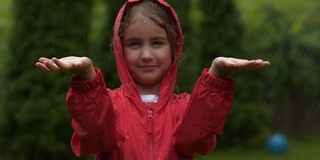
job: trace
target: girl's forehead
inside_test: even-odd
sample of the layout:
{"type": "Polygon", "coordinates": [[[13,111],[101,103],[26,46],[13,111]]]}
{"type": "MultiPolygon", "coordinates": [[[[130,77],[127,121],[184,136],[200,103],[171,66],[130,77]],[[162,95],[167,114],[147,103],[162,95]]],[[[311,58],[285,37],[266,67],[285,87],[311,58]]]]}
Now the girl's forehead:
{"type": "Polygon", "coordinates": [[[134,17],[133,17],[128,26],[127,25],[127,30],[130,26],[134,26],[147,27],[151,25],[154,25],[163,29],[165,28],[162,27],[158,25],[160,24],[158,24],[147,17],[142,15],[138,15],[134,17]]]}
{"type": "Polygon", "coordinates": [[[152,20],[141,13],[138,12],[138,13],[133,16],[131,20],[130,24],[139,23],[154,23],[152,20]]]}
{"type": "Polygon", "coordinates": [[[125,35],[129,35],[142,36],[142,37],[146,35],[150,36],[159,35],[167,35],[165,29],[161,27],[157,24],[156,23],[149,20],[147,21],[140,21],[138,20],[133,23],[130,24],[125,31],[125,35]]]}

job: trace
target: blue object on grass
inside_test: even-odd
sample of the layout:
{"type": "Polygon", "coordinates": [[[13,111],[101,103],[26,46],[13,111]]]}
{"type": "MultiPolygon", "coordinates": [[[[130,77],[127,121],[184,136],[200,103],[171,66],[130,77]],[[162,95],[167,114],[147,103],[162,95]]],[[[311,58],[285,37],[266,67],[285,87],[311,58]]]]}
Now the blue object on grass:
{"type": "Polygon", "coordinates": [[[267,147],[268,151],[274,154],[282,154],[286,152],[288,148],[288,140],[286,136],[282,134],[278,133],[274,133],[276,134],[272,134],[268,139],[267,143],[267,147]]]}

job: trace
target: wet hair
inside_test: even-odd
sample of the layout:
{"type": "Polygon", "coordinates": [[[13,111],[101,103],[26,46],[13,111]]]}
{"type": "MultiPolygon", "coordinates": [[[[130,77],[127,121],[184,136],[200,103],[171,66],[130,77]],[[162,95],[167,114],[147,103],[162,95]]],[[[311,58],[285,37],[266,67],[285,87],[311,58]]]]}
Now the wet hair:
{"type": "Polygon", "coordinates": [[[142,1],[135,3],[131,4],[125,11],[122,19],[121,22],[119,30],[119,35],[122,42],[123,42],[123,37],[126,30],[126,29],[138,19],[140,20],[146,18],[146,20],[149,20],[165,30],[171,47],[171,53],[173,62],[175,60],[178,53],[179,43],[179,28],[175,20],[168,10],[167,10],[165,6],[162,5],[158,2],[154,0],[142,0],[142,1]]]}

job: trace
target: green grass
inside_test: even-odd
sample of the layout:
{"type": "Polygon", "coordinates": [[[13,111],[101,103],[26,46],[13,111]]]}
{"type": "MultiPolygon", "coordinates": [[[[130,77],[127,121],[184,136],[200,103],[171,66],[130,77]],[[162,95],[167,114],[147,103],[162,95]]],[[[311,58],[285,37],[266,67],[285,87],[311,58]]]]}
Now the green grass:
{"type": "Polygon", "coordinates": [[[227,150],[220,150],[218,149],[213,151],[207,156],[200,156],[196,157],[196,160],[319,160],[320,158],[320,137],[314,138],[308,137],[310,138],[298,139],[290,140],[289,143],[288,151],[286,153],[282,154],[272,154],[268,152],[266,148],[256,149],[247,149],[239,148],[235,147],[227,150]]]}
{"type": "MultiPolygon", "coordinates": [[[[257,149],[246,149],[235,147],[227,150],[223,150],[219,149],[213,151],[207,156],[197,156],[194,160],[320,160],[320,136],[316,137],[310,137],[302,139],[293,139],[295,140],[289,139],[289,145],[288,152],[284,154],[279,155],[275,155],[268,152],[265,148],[257,149]]],[[[94,156],[88,156],[80,159],[92,159],[94,156]]],[[[7,159],[5,158],[0,155],[0,159],[7,159]]]]}

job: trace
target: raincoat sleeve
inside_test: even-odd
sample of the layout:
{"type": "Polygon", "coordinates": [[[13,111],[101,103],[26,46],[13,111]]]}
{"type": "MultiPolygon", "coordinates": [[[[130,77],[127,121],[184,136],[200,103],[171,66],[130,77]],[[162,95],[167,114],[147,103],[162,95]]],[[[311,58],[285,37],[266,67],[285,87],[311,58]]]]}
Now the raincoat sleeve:
{"type": "Polygon", "coordinates": [[[216,78],[208,73],[208,69],[205,69],[202,73],[195,86],[190,98],[185,112],[181,120],[181,124],[177,128],[175,135],[175,145],[177,150],[189,156],[194,156],[198,153],[206,155],[215,147],[216,143],[216,135],[221,135],[223,130],[226,115],[230,112],[233,102],[233,91],[235,86],[235,82],[230,77],[226,80],[216,78]]]}
{"type": "Polygon", "coordinates": [[[119,143],[121,143],[122,139],[120,135],[117,132],[115,121],[115,114],[110,97],[101,73],[100,69],[95,68],[96,73],[97,73],[95,78],[91,80],[87,81],[76,81],[73,76],[71,82],[71,87],[67,94],[67,104],[68,110],[72,118],[72,122],[71,124],[74,130],[71,142],[72,149],[75,155],[79,157],[86,155],[95,153],[100,152],[109,152],[117,148],[119,143]]]}

